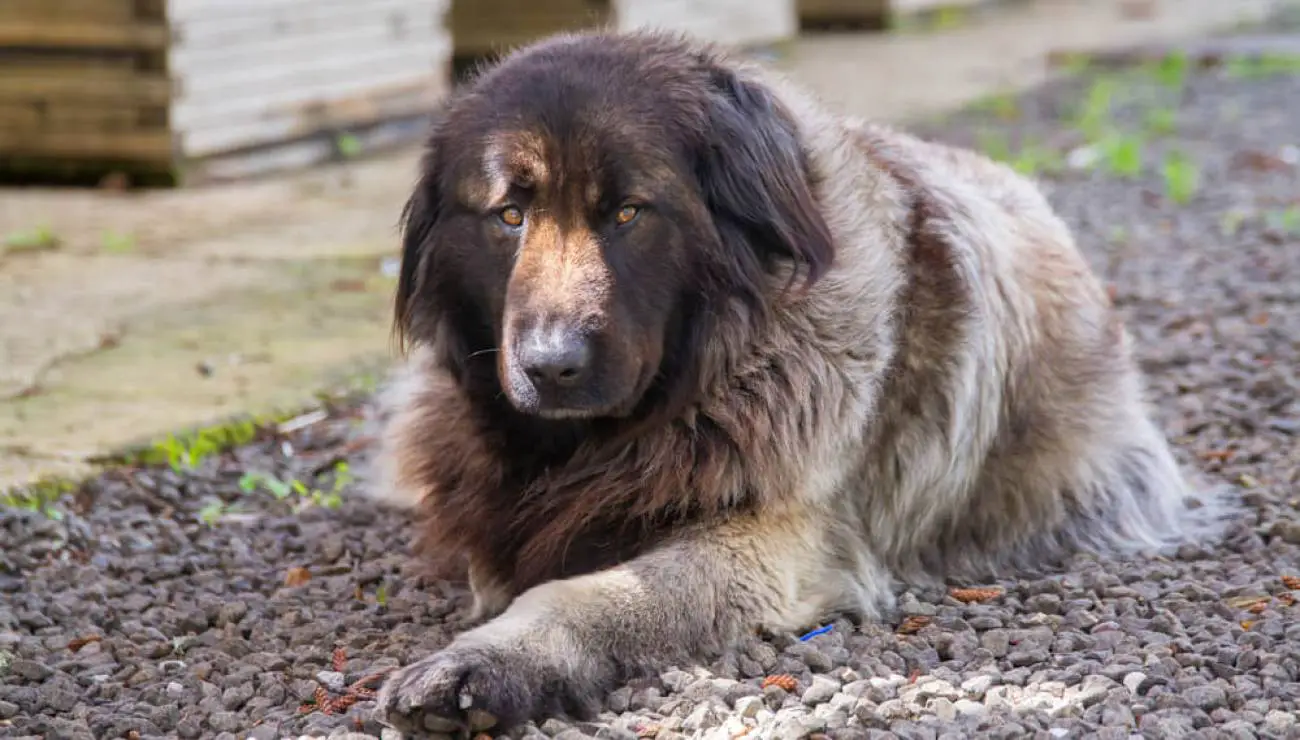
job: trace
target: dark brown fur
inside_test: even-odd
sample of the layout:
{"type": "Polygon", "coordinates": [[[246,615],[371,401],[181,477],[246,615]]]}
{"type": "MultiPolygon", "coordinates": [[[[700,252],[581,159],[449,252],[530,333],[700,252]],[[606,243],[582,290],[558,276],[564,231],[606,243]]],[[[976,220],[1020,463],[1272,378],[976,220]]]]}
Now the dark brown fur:
{"type": "MultiPolygon", "coordinates": [[[[686,411],[718,373],[732,372],[727,346],[709,338],[727,333],[738,347],[760,331],[770,309],[764,284],[775,260],[792,258],[805,269],[805,288],[827,270],[833,257],[830,238],[812,197],[788,117],[765,91],[735,76],[706,56],[684,57],[680,51],[639,55],[613,54],[598,41],[569,41],[584,46],[586,60],[533,53],[526,72],[508,60],[451,101],[430,145],[419,185],[405,213],[404,257],[396,303],[397,325],[403,337],[438,344],[438,362],[453,370],[464,391],[455,407],[428,408],[424,429],[402,459],[416,485],[427,491],[421,551],[432,560],[468,556],[516,593],[541,581],[609,564],[647,546],[663,526],[747,506],[762,488],[746,476],[766,474],[761,460],[743,459],[776,422],[769,417],[776,399],[738,396],[733,418],[711,418],[686,411]],[[608,331],[656,358],[653,379],[630,414],[614,418],[549,420],[522,415],[503,399],[498,358],[510,265],[497,259],[469,220],[444,223],[457,204],[456,186],[478,165],[483,135],[513,111],[523,113],[529,140],[589,138],[580,151],[618,152],[662,178],[655,206],[691,228],[675,233],[646,229],[642,239],[615,244],[620,297],[637,317],[608,331]],[[595,99],[603,101],[598,121],[571,116],[569,107],[595,99]],[[530,84],[543,75],[559,76],[567,86],[530,84]],[[559,87],[574,98],[548,98],[559,87]],[[628,59],[640,59],[640,68],[627,69],[628,59]]],[[[544,179],[568,181],[572,200],[591,202],[589,183],[599,188],[620,179],[625,164],[593,160],[572,162],[549,155],[544,179]]],[[[543,290],[552,275],[528,274],[531,284],[543,290]]]]}

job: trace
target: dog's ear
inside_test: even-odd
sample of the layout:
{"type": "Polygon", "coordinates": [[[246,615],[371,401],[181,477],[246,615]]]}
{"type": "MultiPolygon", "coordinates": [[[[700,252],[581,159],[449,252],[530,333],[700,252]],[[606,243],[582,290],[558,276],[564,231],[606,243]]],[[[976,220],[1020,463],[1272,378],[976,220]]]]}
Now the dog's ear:
{"type": "Polygon", "coordinates": [[[812,192],[806,158],[793,121],[772,94],[756,82],[745,80],[727,69],[712,70],[713,91],[706,131],[697,160],[697,174],[706,200],[720,226],[725,240],[729,234],[743,238],[761,261],[770,265],[774,257],[790,259],[805,270],[805,288],[815,282],[830,266],[834,258],[833,239],[812,192]]]}
{"type": "Polygon", "coordinates": [[[441,180],[439,173],[439,155],[440,121],[435,118],[418,170],[417,182],[402,211],[399,223],[401,238],[401,252],[399,274],[394,300],[393,329],[399,344],[404,346],[412,333],[414,315],[413,308],[422,285],[427,246],[442,209],[441,180]]]}

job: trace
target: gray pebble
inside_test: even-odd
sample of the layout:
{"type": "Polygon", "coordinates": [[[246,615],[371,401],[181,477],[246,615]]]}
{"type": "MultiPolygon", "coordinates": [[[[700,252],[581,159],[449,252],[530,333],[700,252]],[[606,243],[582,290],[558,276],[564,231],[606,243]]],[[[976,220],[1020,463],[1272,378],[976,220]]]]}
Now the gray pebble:
{"type": "Polygon", "coordinates": [[[802,696],[803,703],[811,706],[829,701],[840,689],[840,685],[837,681],[821,676],[814,676],[811,684],[805,691],[802,696]]]}

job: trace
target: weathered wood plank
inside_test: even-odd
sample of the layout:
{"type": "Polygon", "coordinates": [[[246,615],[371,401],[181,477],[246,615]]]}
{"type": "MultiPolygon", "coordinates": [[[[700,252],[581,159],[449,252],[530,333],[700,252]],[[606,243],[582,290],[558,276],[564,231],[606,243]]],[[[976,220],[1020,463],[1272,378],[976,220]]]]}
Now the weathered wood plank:
{"type": "Polygon", "coordinates": [[[145,50],[161,50],[167,46],[168,32],[165,26],[157,23],[140,23],[120,26],[79,21],[75,23],[53,23],[30,21],[0,21],[0,46],[33,47],[85,48],[145,50]]]}
{"type": "Polygon", "coordinates": [[[118,101],[139,104],[165,104],[170,100],[172,85],[170,80],[162,76],[125,73],[118,71],[89,71],[84,76],[75,70],[15,68],[6,65],[5,73],[0,76],[0,100],[82,100],[92,105],[106,101],[118,101]]]}
{"type": "Polygon", "coordinates": [[[140,128],[157,127],[165,123],[165,109],[158,108],[150,109],[132,105],[92,104],[84,101],[53,103],[43,101],[23,103],[0,99],[0,129],[19,131],[51,130],[66,132],[133,131],[140,128]]]}
{"type": "Polygon", "coordinates": [[[45,23],[53,22],[130,24],[136,20],[136,14],[133,0],[3,0],[0,4],[0,22],[37,21],[45,23]]]}
{"type": "Polygon", "coordinates": [[[614,16],[619,28],[628,28],[648,26],[685,32],[725,44],[741,46],[768,43],[793,37],[798,31],[798,17],[792,0],[715,0],[705,3],[688,0],[656,0],[650,3],[643,0],[614,0],[614,16]]]}
{"type": "Polygon", "coordinates": [[[306,105],[269,107],[252,117],[231,117],[224,119],[215,119],[190,127],[180,134],[181,148],[186,157],[200,157],[302,137],[317,132],[343,130],[359,126],[376,124],[385,120],[427,115],[440,95],[440,85],[427,82],[423,84],[409,84],[383,88],[364,86],[348,95],[313,101],[306,105]]]}
{"type": "Polygon", "coordinates": [[[419,2],[412,0],[368,0],[364,3],[346,0],[322,0],[303,7],[269,7],[259,12],[220,17],[170,18],[177,46],[188,49],[225,48],[232,45],[254,44],[341,28],[358,28],[373,24],[395,26],[405,22],[411,35],[446,34],[441,22],[447,1],[419,2]]]}
{"type": "MultiPolygon", "coordinates": [[[[168,0],[167,11],[169,19],[174,23],[223,20],[244,17],[249,18],[264,17],[269,13],[287,11],[294,13],[309,12],[316,8],[358,6],[357,0],[168,0]]],[[[450,5],[450,0],[427,0],[423,2],[408,0],[408,7],[417,8],[421,7],[438,14],[450,5]]]]}
{"type": "Polygon", "coordinates": [[[286,65],[317,65],[326,59],[335,59],[353,55],[400,49],[435,49],[441,47],[444,54],[450,51],[450,34],[435,34],[415,31],[416,24],[410,15],[400,15],[400,23],[394,23],[391,16],[373,16],[357,20],[345,17],[340,23],[279,35],[230,40],[220,45],[205,44],[196,48],[189,39],[183,37],[169,52],[169,67],[175,75],[186,76],[255,65],[260,69],[276,69],[286,65]]]}
{"type": "Polygon", "coordinates": [[[388,84],[441,74],[445,53],[420,46],[366,50],[323,59],[314,55],[290,61],[286,60],[274,67],[253,65],[228,69],[193,70],[180,81],[174,108],[176,125],[183,127],[212,113],[214,106],[236,106],[241,99],[258,98],[283,102],[301,102],[326,93],[332,88],[359,84],[388,84]]]}
{"type": "Polygon", "coordinates": [[[0,129],[0,152],[12,157],[45,157],[69,159],[110,159],[144,161],[164,163],[170,161],[172,156],[172,141],[170,133],[166,130],[110,132],[21,131],[0,129]]]}

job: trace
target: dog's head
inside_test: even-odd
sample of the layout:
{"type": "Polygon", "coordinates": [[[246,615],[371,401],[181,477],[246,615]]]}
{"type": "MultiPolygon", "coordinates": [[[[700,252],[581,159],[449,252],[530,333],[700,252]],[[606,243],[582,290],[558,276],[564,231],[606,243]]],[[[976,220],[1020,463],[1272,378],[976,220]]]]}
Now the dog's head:
{"type": "Polygon", "coordinates": [[[653,403],[675,397],[697,372],[699,347],[711,341],[721,305],[738,299],[760,314],[771,294],[771,275],[783,261],[802,270],[807,284],[826,270],[833,259],[832,241],[812,193],[799,138],[791,119],[765,87],[738,74],[712,51],[666,35],[589,35],[558,37],[515,53],[453,94],[438,115],[418,184],[404,212],[403,259],[396,301],[397,330],[409,339],[439,343],[446,363],[468,384],[494,397],[504,396],[517,411],[546,419],[626,417],[653,403]]]}

